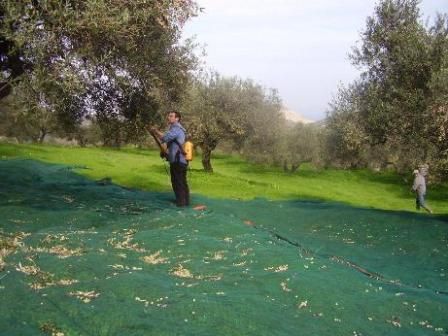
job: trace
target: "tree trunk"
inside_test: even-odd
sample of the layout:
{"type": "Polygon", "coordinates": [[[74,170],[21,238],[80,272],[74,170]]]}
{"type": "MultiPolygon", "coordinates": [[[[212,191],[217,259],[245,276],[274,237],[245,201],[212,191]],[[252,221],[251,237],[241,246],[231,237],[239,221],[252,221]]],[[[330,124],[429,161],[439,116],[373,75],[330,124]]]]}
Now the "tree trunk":
{"type": "Polygon", "coordinates": [[[40,144],[43,143],[44,140],[46,135],[47,135],[47,131],[45,129],[41,129],[39,133],[38,141],[40,144]]]}
{"type": "Polygon", "coordinates": [[[288,163],[287,160],[284,160],[283,164],[283,168],[284,172],[291,173],[292,173],[296,172],[299,167],[300,167],[301,163],[293,163],[291,164],[291,168],[288,167],[288,163]]]}
{"type": "Polygon", "coordinates": [[[211,163],[211,155],[212,149],[210,146],[204,145],[202,147],[201,145],[202,153],[202,163],[203,167],[206,172],[213,172],[213,169],[211,163]]]}
{"type": "Polygon", "coordinates": [[[288,164],[286,160],[284,160],[283,164],[283,168],[284,172],[288,172],[288,164]]]}
{"type": "Polygon", "coordinates": [[[77,133],[75,137],[75,138],[77,141],[79,146],[82,147],[86,147],[86,140],[84,136],[82,134],[78,133],[77,133]]]}
{"type": "Polygon", "coordinates": [[[292,164],[291,169],[291,173],[295,173],[300,166],[300,163],[296,163],[298,164],[292,164]]]}

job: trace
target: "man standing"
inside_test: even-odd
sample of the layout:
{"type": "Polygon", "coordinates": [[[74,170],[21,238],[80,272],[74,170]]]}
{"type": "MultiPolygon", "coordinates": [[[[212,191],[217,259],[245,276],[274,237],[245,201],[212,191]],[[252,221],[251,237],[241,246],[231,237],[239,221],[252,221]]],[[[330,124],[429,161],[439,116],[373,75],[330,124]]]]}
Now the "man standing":
{"type": "Polygon", "coordinates": [[[413,184],[412,189],[416,194],[416,209],[419,210],[421,206],[423,208],[430,213],[432,213],[432,211],[427,205],[426,207],[424,196],[425,198],[426,190],[426,184],[424,176],[419,170],[414,170],[414,172],[413,172],[415,176],[413,184]]]}
{"type": "Polygon", "coordinates": [[[170,111],[168,115],[169,130],[164,134],[160,131],[152,127],[151,130],[159,137],[162,142],[167,144],[168,150],[168,155],[167,159],[170,164],[170,171],[172,187],[176,198],[176,205],[180,207],[187,206],[189,205],[189,189],[186,177],[188,162],[185,157],[185,153],[182,147],[185,141],[186,135],[186,131],[180,123],[181,117],[180,113],[177,111],[170,111]]]}

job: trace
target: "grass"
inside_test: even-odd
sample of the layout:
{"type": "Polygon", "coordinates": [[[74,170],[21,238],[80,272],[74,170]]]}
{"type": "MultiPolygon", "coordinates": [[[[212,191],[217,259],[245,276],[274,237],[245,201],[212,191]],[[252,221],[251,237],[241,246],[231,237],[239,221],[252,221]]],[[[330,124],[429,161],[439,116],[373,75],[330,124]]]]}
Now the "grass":
{"type": "MultiPolygon", "coordinates": [[[[286,174],[280,169],[251,164],[236,156],[214,155],[212,161],[215,172],[211,174],[203,172],[199,157],[193,161],[188,174],[190,188],[193,194],[200,194],[215,198],[248,199],[259,197],[270,199],[306,199],[341,202],[359,207],[368,207],[380,209],[414,211],[414,196],[410,191],[412,176],[403,177],[391,172],[374,173],[367,170],[339,170],[333,169],[317,170],[307,165],[294,174],[286,174]]],[[[65,164],[75,166],[77,172],[93,179],[111,178],[114,183],[133,188],[155,191],[167,191],[171,189],[167,163],[162,162],[156,151],[127,148],[120,149],[67,147],[44,145],[30,145],[0,144],[0,155],[1,159],[18,158],[25,158],[47,162],[65,164]]],[[[448,187],[444,185],[430,186],[427,201],[436,213],[448,213],[448,202],[446,198],[448,187]]]]}

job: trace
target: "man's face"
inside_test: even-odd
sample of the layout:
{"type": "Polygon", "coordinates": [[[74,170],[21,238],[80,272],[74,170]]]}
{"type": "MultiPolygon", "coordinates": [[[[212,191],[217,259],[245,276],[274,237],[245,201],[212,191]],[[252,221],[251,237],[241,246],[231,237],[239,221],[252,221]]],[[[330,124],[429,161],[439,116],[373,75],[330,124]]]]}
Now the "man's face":
{"type": "Polygon", "coordinates": [[[175,113],[169,113],[168,116],[168,120],[169,124],[172,124],[176,122],[177,120],[178,122],[178,118],[177,118],[175,113]]]}

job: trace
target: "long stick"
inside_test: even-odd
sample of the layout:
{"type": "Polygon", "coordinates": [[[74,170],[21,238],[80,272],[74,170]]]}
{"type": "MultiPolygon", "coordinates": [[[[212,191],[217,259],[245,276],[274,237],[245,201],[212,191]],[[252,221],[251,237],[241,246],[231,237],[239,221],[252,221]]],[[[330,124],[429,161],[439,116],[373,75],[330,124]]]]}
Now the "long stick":
{"type": "Polygon", "coordinates": [[[160,150],[160,156],[165,159],[167,159],[168,155],[167,149],[166,146],[163,145],[158,137],[153,131],[149,129],[150,130],[148,130],[151,135],[154,139],[158,146],[160,150]]]}

